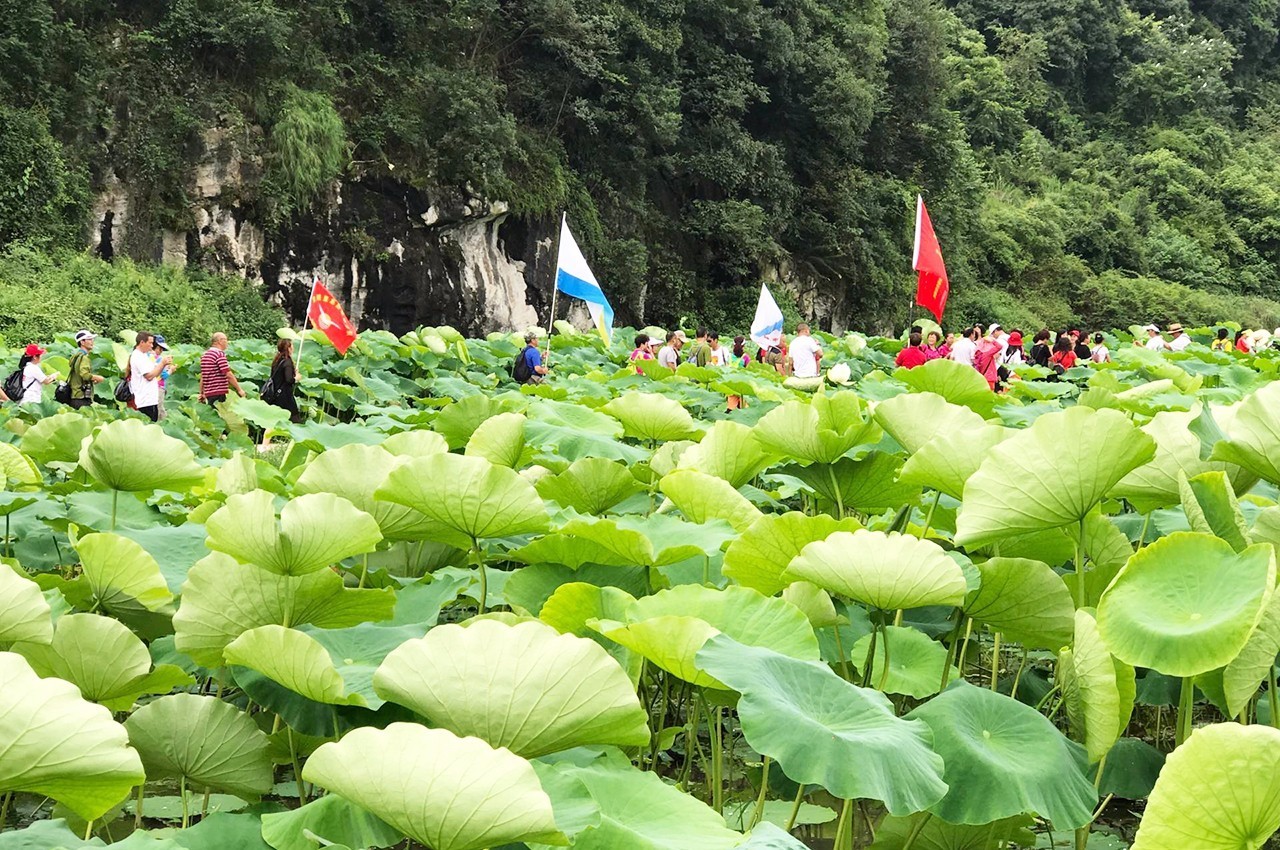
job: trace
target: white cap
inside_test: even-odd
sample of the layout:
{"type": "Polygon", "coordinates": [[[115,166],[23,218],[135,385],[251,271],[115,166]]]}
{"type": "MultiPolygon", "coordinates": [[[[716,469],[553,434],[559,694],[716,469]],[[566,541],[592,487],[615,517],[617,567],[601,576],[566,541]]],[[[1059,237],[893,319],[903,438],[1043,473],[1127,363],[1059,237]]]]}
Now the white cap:
{"type": "Polygon", "coordinates": [[[74,339],[78,343],[88,340],[96,339],[96,335],[87,329],[81,329],[76,333],[74,339]]]}
{"type": "Polygon", "coordinates": [[[1159,333],[1160,329],[1156,325],[1152,324],[1148,324],[1142,329],[1150,332],[1154,332],[1159,333]]]}
{"type": "Polygon", "coordinates": [[[988,335],[992,333],[997,330],[1001,330],[1003,329],[1001,325],[997,323],[991,323],[987,329],[987,333],[988,335]]]}

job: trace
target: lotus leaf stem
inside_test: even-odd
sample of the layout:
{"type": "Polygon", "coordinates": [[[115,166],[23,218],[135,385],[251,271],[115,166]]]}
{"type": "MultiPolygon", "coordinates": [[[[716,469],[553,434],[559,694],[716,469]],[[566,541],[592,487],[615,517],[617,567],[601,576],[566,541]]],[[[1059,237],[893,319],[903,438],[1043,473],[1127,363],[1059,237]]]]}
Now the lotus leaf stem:
{"type": "Polygon", "coordinates": [[[961,646],[957,667],[962,678],[964,678],[964,667],[966,660],[968,646],[972,631],[973,623],[971,619],[966,622],[964,637],[961,646]]]}
{"type": "Polygon", "coordinates": [[[760,822],[763,816],[769,784],[769,772],[771,759],[767,756],[763,756],[762,773],[760,789],[750,820],[743,825],[745,830],[754,829],[760,822]]]}
{"type": "Polygon", "coordinates": [[[927,537],[935,510],[939,503],[941,495],[941,491],[935,491],[935,496],[926,515],[925,521],[918,539],[923,540],[927,537]]]}
{"type": "Polygon", "coordinates": [[[890,669],[890,643],[888,637],[888,627],[882,625],[881,628],[883,632],[882,636],[884,655],[885,655],[884,664],[877,687],[882,693],[887,685],[890,669]]]}
{"type": "Polygon", "coordinates": [[[111,525],[110,529],[113,533],[116,529],[118,501],[119,497],[119,489],[112,489],[112,504],[111,525]]]}
{"type": "Polygon", "coordinates": [[[839,665],[842,677],[847,681],[852,682],[852,678],[848,663],[848,658],[843,647],[842,640],[840,633],[840,625],[838,622],[834,627],[834,636],[837,652],[839,656],[839,665]]]}
{"type": "Polygon", "coordinates": [[[296,790],[297,796],[301,805],[305,805],[308,801],[304,788],[301,773],[301,765],[298,756],[296,745],[291,727],[286,726],[286,733],[290,754],[291,761],[294,772],[296,790]]]}
{"type": "Polygon", "coordinates": [[[135,808],[135,822],[134,820],[135,831],[142,828],[143,812],[143,806],[145,787],[145,779],[138,785],[137,790],[135,808]]]}
{"type": "Polygon", "coordinates": [[[4,832],[10,806],[14,792],[10,791],[4,794],[0,799],[0,832],[4,832]]]}
{"type": "Polygon", "coordinates": [[[827,470],[831,485],[837,512],[836,519],[844,519],[844,507],[842,495],[833,465],[827,464],[827,470]]]}
{"type": "Polygon", "coordinates": [[[833,850],[845,850],[846,844],[849,850],[853,849],[853,838],[850,826],[852,820],[853,808],[851,799],[844,799],[837,824],[837,831],[832,844],[833,850]]]}
{"type": "Polygon", "coordinates": [[[712,806],[718,812],[723,813],[724,791],[723,783],[724,765],[724,740],[722,723],[723,719],[723,707],[717,706],[714,711],[708,715],[713,724],[713,731],[710,743],[712,750],[712,806]]]}
{"type": "Polygon", "coordinates": [[[961,609],[957,608],[958,617],[951,636],[946,659],[943,669],[939,691],[945,690],[948,683],[950,670],[956,658],[956,648],[959,643],[962,630],[967,618],[961,609]]]}
{"type": "Polygon", "coordinates": [[[360,589],[364,588],[366,583],[368,570],[368,553],[364,553],[362,560],[362,569],[358,587],[360,589]]]}
{"type": "Polygon", "coordinates": [[[998,692],[998,675],[1000,667],[1001,634],[998,630],[993,633],[993,643],[991,665],[991,671],[990,688],[992,692],[998,692]]]}
{"type": "Polygon", "coordinates": [[[1270,725],[1274,728],[1280,728],[1280,695],[1277,694],[1277,680],[1274,662],[1269,669],[1268,695],[1270,711],[1270,725]]]}
{"type": "Polygon", "coordinates": [[[902,846],[901,850],[911,850],[922,831],[932,817],[932,813],[928,812],[924,812],[913,825],[902,846]]]}
{"type": "Polygon", "coordinates": [[[1022,650],[1019,666],[1014,678],[1010,695],[1016,699],[1020,682],[1021,675],[1023,674],[1028,658],[1028,652],[1025,646],[1022,650]]]}
{"type": "Polygon", "coordinates": [[[804,794],[805,784],[800,782],[797,789],[792,808],[784,828],[786,832],[790,833],[793,828],[797,819],[804,794]]]}
{"type": "Polygon", "coordinates": [[[874,659],[878,634],[878,630],[873,625],[867,655],[864,661],[864,672],[861,687],[870,687],[874,659]]]}
{"type": "Polygon", "coordinates": [[[185,774],[180,777],[180,792],[182,813],[181,826],[184,829],[189,826],[189,817],[186,778],[185,774]]]}
{"type": "Polygon", "coordinates": [[[477,540],[473,537],[471,551],[471,559],[479,571],[479,581],[480,585],[479,592],[478,615],[483,615],[486,609],[487,595],[487,574],[483,557],[478,544],[477,540]]]}
{"type": "Polygon", "coordinates": [[[1183,677],[1180,695],[1178,721],[1175,742],[1175,746],[1181,746],[1191,734],[1192,726],[1192,718],[1194,702],[1194,682],[1192,677],[1183,677]]]}
{"type": "Polygon", "coordinates": [[[1083,547],[1085,528],[1085,521],[1083,517],[1079,521],[1077,537],[1075,543],[1075,554],[1074,563],[1076,582],[1076,609],[1085,608],[1084,557],[1083,547]]]}
{"type": "Polygon", "coordinates": [[[90,819],[87,823],[84,836],[84,840],[87,842],[92,838],[93,830],[95,819],[90,819]]]}

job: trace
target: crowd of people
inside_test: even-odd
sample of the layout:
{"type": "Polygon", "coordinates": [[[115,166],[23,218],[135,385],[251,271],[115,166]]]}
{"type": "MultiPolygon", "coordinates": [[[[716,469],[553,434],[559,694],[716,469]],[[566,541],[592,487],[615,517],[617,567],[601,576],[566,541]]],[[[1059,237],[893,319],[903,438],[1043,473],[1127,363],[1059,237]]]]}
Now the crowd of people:
{"type": "MultiPolygon", "coordinates": [[[[97,335],[88,329],[81,329],[74,336],[76,347],[69,359],[66,376],[46,371],[41,363],[48,351],[35,343],[28,345],[20,357],[18,369],[7,378],[0,390],[0,401],[36,406],[44,399],[45,389],[56,382],[55,399],[79,410],[97,403],[96,387],[109,379],[99,371],[111,371],[115,366],[101,370],[95,367],[95,350],[97,335]]],[[[169,345],[164,336],[145,331],[136,334],[125,368],[114,389],[113,397],[155,422],[166,417],[165,402],[170,381],[179,366],[169,351],[169,345]]],[[[213,406],[225,401],[233,391],[241,397],[246,395],[226,356],[229,340],[225,332],[212,334],[209,346],[193,364],[197,381],[197,402],[213,406]]],[[[269,379],[263,386],[260,395],[263,400],[287,411],[295,422],[301,417],[294,391],[299,378],[291,340],[282,338],[278,344],[269,379]]]]}

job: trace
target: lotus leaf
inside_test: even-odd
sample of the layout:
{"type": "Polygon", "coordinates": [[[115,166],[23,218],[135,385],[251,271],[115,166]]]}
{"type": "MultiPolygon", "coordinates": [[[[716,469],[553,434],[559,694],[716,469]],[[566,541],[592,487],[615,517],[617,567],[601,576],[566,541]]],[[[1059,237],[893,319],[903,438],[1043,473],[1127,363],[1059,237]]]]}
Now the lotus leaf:
{"type": "Polygon", "coordinates": [[[413,460],[394,469],[377,493],[377,497],[412,508],[472,541],[482,538],[501,537],[545,530],[549,521],[545,506],[532,485],[513,470],[495,465],[482,458],[445,454],[439,454],[413,460]]]}
{"type": "Polygon", "coordinates": [[[72,463],[78,460],[83,441],[93,432],[93,421],[79,413],[64,412],[40,419],[21,436],[20,447],[25,454],[43,463],[59,462],[72,463]]]}
{"type": "Polygon", "coordinates": [[[32,460],[15,447],[6,443],[0,443],[0,488],[10,482],[24,487],[38,484],[43,480],[40,471],[32,460]]]}
{"type": "Polygon", "coordinates": [[[934,392],[917,392],[899,395],[881,402],[875,410],[875,418],[887,433],[910,454],[914,454],[936,438],[951,434],[975,432],[986,426],[984,418],[967,407],[952,403],[934,392]]]}
{"type": "Polygon", "coordinates": [[[927,812],[906,817],[887,816],[876,829],[875,840],[868,850],[982,850],[1004,847],[1033,846],[1037,838],[1030,830],[1035,820],[1027,815],[1006,818],[989,825],[961,825],[951,824],[927,812]],[[915,844],[909,843],[913,835],[915,844]]]}
{"type": "Polygon", "coordinates": [[[432,423],[435,431],[445,438],[450,449],[459,449],[464,447],[472,435],[482,423],[491,417],[503,413],[518,410],[522,405],[507,399],[493,399],[483,394],[476,394],[457,401],[444,408],[432,423]]]}
{"type": "Polygon", "coordinates": [[[776,760],[793,781],[820,785],[837,797],[874,799],[883,802],[890,813],[907,814],[935,805],[948,790],[942,778],[943,762],[930,748],[930,734],[923,723],[896,718],[892,703],[881,693],[846,683],[822,663],[795,659],[764,648],[746,646],[723,635],[713,637],[697,655],[697,665],[742,695],[738,708],[744,736],[753,749],[776,760]],[[857,763],[858,770],[848,770],[849,763],[857,763]]]}
{"type": "MultiPolygon", "coordinates": [[[[998,425],[987,424],[974,429],[940,434],[921,447],[902,467],[899,482],[904,485],[911,484],[930,487],[961,500],[965,484],[980,467],[993,448],[1005,439],[1012,432],[998,425]]],[[[912,396],[899,396],[906,399],[912,396]]]]}
{"type": "Polygon", "coordinates": [[[1229,715],[1236,717],[1247,707],[1249,700],[1257,694],[1259,685],[1267,679],[1280,651],[1280,594],[1272,593],[1257,624],[1244,647],[1226,666],[1223,672],[1223,689],[1229,715]]]}
{"type": "Polygon", "coordinates": [[[465,451],[465,455],[483,458],[498,466],[515,469],[519,468],[521,459],[525,449],[524,431],[526,419],[522,413],[501,413],[489,418],[479,425],[468,440],[465,451]]]}
{"type": "Polygon", "coordinates": [[[808,466],[791,465],[778,470],[801,480],[819,495],[837,506],[837,513],[849,508],[868,513],[916,502],[920,494],[920,485],[899,481],[899,474],[903,467],[901,458],[895,455],[874,451],[859,459],[843,457],[829,464],[815,464],[808,466]]]}
{"type": "Polygon", "coordinates": [[[150,612],[172,611],[173,597],[157,562],[139,543],[119,535],[107,533],[96,533],[80,538],[76,545],[81,561],[85,578],[100,606],[112,614],[125,617],[150,612]]]}
{"type": "Polygon", "coordinates": [[[776,457],[765,450],[755,438],[752,428],[742,424],[726,420],[716,422],[699,443],[691,447],[682,454],[678,466],[682,469],[691,469],[723,479],[737,489],[750,482],[773,463],[776,457]]]}
{"type": "Polygon", "coordinates": [[[1222,472],[1206,472],[1192,478],[1181,478],[1180,483],[1182,504],[1191,530],[1212,534],[1228,542],[1236,552],[1243,551],[1250,543],[1248,529],[1239,505],[1226,474],[1222,472]]]}
{"type": "Polygon", "coordinates": [[[1154,457],[1155,442],[1136,428],[1123,414],[1109,409],[1096,410],[1079,406],[1039,417],[1031,426],[997,445],[965,485],[955,538],[957,545],[978,546],[1021,533],[1064,526],[1082,520],[1123,475],[1154,457]]]}
{"type": "Polygon", "coordinates": [[[312,637],[300,631],[277,625],[266,625],[245,632],[225,647],[224,657],[227,664],[253,669],[288,689],[316,702],[341,705],[367,705],[361,696],[347,693],[346,685],[325,648],[312,637]]]}
{"type": "Polygon", "coordinates": [[[347,557],[371,551],[382,538],[377,522],[346,499],[327,493],[316,493],[299,496],[289,501],[282,511],[277,525],[272,494],[262,489],[232,497],[206,521],[207,547],[231,555],[243,563],[252,563],[278,575],[297,576],[322,570],[347,557]]]}
{"type": "Polygon", "coordinates": [[[783,577],[807,580],[831,592],[883,610],[913,608],[931,605],[958,605],[963,601],[967,587],[961,567],[934,543],[899,534],[859,530],[854,532],[835,532],[823,540],[808,544],[788,565],[783,577]]]}
{"type": "Polygon", "coordinates": [[[140,684],[151,670],[151,658],[143,642],[120,622],[111,618],[90,614],[66,614],[59,618],[50,643],[15,643],[12,649],[25,657],[35,671],[43,677],[56,677],[75,684],[85,699],[95,702],[104,703],[141,692],[140,684]]]}
{"type": "Polygon", "coordinates": [[[1135,553],[1103,595],[1098,608],[1098,624],[1103,640],[1117,658],[1132,666],[1152,668],[1169,676],[1195,676],[1226,665],[1242,651],[1272,592],[1277,577],[1274,550],[1268,545],[1255,545],[1237,554],[1227,542],[1207,534],[1180,532],[1163,538],[1135,553]]]}
{"type": "Polygon", "coordinates": [[[718,519],[724,520],[738,532],[744,531],[763,514],[727,482],[723,479],[690,469],[683,469],[670,473],[661,480],[660,486],[663,492],[675,505],[688,520],[699,524],[718,519]]]}
{"type": "Polygon", "coordinates": [[[587,625],[590,620],[621,620],[625,615],[626,608],[636,599],[628,593],[615,587],[601,587],[581,582],[569,582],[558,587],[546,601],[539,613],[539,618],[560,632],[594,640],[601,645],[623,668],[634,685],[639,683],[644,661],[643,657],[607,638],[587,625]]]}
{"type": "MultiPolygon", "coordinates": [[[[948,662],[946,647],[916,629],[890,626],[877,636],[870,681],[885,693],[906,695],[918,699],[931,696],[940,690],[944,670],[948,662]],[[888,653],[888,674],[882,679],[888,653]]],[[[864,673],[868,656],[871,651],[872,635],[868,634],[857,641],[850,651],[855,667],[860,674],[864,673]]],[[[960,672],[952,667],[948,675],[949,681],[960,678],[960,672]]]]}
{"type": "Polygon", "coordinates": [[[648,743],[647,716],[626,673],[596,642],[563,633],[536,621],[511,626],[484,620],[466,626],[444,625],[431,630],[424,638],[407,642],[389,654],[373,678],[374,689],[385,699],[409,707],[436,726],[532,757],[593,743],[638,746],[648,743]],[[484,675],[474,675],[478,664],[484,675]]]}
{"type": "Polygon", "coordinates": [[[1051,820],[1056,828],[1076,828],[1090,821],[1098,794],[1085,774],[1086,756],[1084,748],[1064,737],[1050,721],[1033,708],[1000,694],[957,680],[947,690],[905,716],[924,721],[933,732],[933,748],[946,765],[943,778],[949,787],[946,796],[929,810],[949,823],[974,825],[990,823],[1024,813],[1037,813],[1051,820]],[[975,788],[984,789],[982,794],[972,793],[975,788]]]}
{"type": "Polygon", "coordinates": [[[656,442],[686,439],[697,435],[698,429],[688,411],[676,400],[656,393],[630,392],[615,398],[602,407],[602,411],[621,422],[628,437],[656,442]]]}
{"type": "Polygon", "coordinates": [[[1133,850],[1255,850],[1264,846],[1280,825],[1280,731],[1265,726],[1224,723],[1198,729],[1168,757],[1151,794],[1133,845],[1133,850]]]}
{"type": "Polygon", "coordinates": [[[295,810],[262,815],[261,837],[275,850],[316,850],[317,843],[308,834],[322,840],[324,847],[333,847],[335,843],[353,847],[390,847],[403,841],[402,834],[378,818],[337,795],[326,795],[295,810]]]}
{"type": "Polygon", "coordinates": [[[92,437],[85,440],[79,454],[79,464],[87,473],[110,489],[131,492],[139,492],[160,489],[182,490],[201,481],[205,471],[197,464],[192,450],[182,441],[169,436],[157,425],[133,419],[121,419],[102,425],[92,437]]]}
{"type": "Polygon", "coordinates": [[[512,553],[513,557],[527,563],[559,563],[575,569],[585,564],[658,567],[714,553],[735,536],[732,526],[720,521],[698,525],[664,515],[595,520],[574,519],[561,526],[560,533],[546,536],[512,553]]]}
{"type": "Polygon", "coordinates": [[[1155,440],[1157,449],[1153,459],[1129,472],[1112,490],[1112,495],[1129,500],[1143,513],[1178,503],[1181,497],[1179,479],[1183,476],[1191,478],[1208,471],[1222,471],[1227,473],[1236,492],[1245,492],[1257,481],[1256,476],[1233,464],[1207,461],[1201,458],[1201,441],[1189,427],[1196,418],[1196,413],[1181,411],[1161,411],[1141,428],[1155,440]]]}
{"type": "Polygon", "coordinates": [[[353,730],[340,741],[323,744],[305,763],[302,778],[327,788],[373,814],[412,839],[436,850],[482,850],[512,842],[547,842],[559,845],[567,843],[556,824],[551,802],[529,762],[504,749],[495,749],[477,738],[460,738],[445,729],[428,729],[414,724],[394,723],[383,729],[364,727],[353,730]]]}
{"type": "Polygon", "coordinates": [[[8,564],[0,562],[0,646],[19,641],[37,644],[49,644],[52,640],[54,631],[49,603],[42,594],[39,586],[8,564]]]}
{"type": "Polygon", "coordinates": [[[767,647],[784,655],[805,660],[817,660],[819,656],[817,640],[805,614],[793,605],[781,599],[763,596],[748,588],[731,586],[719,592],[699,585],[684,585],[639,599],[627,608],[624,622],[602,621],[592,624],[607,637],[640,654],[661,668],[692,684],[708,687],[723,687],[718,681],[699,669],[694,657],[710,637],[722,633],[745,645],[767,647]]]}
{"type": "Polygon", "coordinates": [[[1032,649],[1057,650],[1071,643],[1073,632],[1074,603],[1063,579],[1042,561],[1016,558],[993,558],[976,564],[982,578],[979,588],[968,595],[964,605],[965,613],[978,623],[985,624],[1011,641],[1032,649]]]}
{"type": "Polygon", "coordinates": [[[564,472],[540,479],[536,485],[537,493],[544,498],[587,515],[601,515],[630,496],[642,490],[640,483],[623,464],[602,458],[586,458],[573,462],[564,472]]]}
{"type": "Polygon", "coordinates": [[[242,452],[236,452],[217,469],[215,484],[217,491],[227,496],[243,494],[258,489],[260,483],[254,459],[242,452]]]}
{"type": "Polygon", "coordinates": [[[1280,381],[1273,381],[1248,396],[1240,406],[1227,430],[1230,439],[1216,444],[1211,460],[1233,463],[1273,484],[1280,484],[1280,381]]]}
{"type": "MultiPolygon", "coordinates": [[[[381,447],[357,445],[350,445],[324,452],[308,463],[297,480],[294,491],[298,494],[328,493],[344,498],[376,521],[383,537],[398,540],[417,540],[429,535],[438,528],[435,523],[408,507],[375,498],[374,494],[394,469],[406,462],[407,458],[393,454],[381,447]]],[[[433,432],[404,432],[400,435],[430,436],[440,441],[440,447],[444,448],[443,439],[433,432]]]]}
{"type": "Polygon", "coordinates": [[[144,769],[137,753],[129,747],[126,729],[114,721],[107,709],[83,700],[74,684],[55,678],[40,678],[21,655],[0,651],[0,714],[5,720],[0,726],[0,792],[25,791],[52,797],[86,820],[100,817],[125,798],[130,789],[144,780],[144,769]]]}
{"type": "Polygon", "coordinates": [[[877,441],[879,429],[874,420],[868,418],[861,399],[853,392],[845,391],[830,395],[816,394],[811,402],[789,401],[764,415],[754,428],[756,438],[766,450],[781,456],[794,458],[804,463],[832,463],[856,445],[877,441]]]}
{"type": "Polygon", "coordinates": [[[130,744],[137,749],[146,768],[148,779],[183,778],[194,788],[226,792],[254,800],[271,790],[273,767],[268,751],[268,739],[247,714],[214,697],[183,693],[162,697],[137,710],[126,722],[130,744]]]}
{"type": "Polygon", "coordinates": [[[175,641],[177,648],[202,665],[215,668],[222,664],[224,648],[246,631],[268,624],[295,626],[307,623],[326,628],[340,628],[390,618],[396,599],[391,590],[345,589],[341,577],[328,569],[302,576],[282,576],[242,563],[216,552],[192,566],[182,593],[182,600],[173,620],[176,631],[175,641]]]}
{"type": "Polygon", "coordinates": [[[797,511],[783,514],[765,514],[756,519],[750,526],[731,542],[724,555],[723,573],[741,585],[752,588],[766,595],[774,595],[791,582],[782,576],[789,563],[807,544],[824,539],[836,531],[854,532],[861,527],[854,519],[837,520],[823,513],[811,517],[797,511]]]}
{"type": "Polygon", "coordinates": [[[380,447],[394,456],[415,457],[423,457],[448,452],[449,448],[447,440],[440,434],[433,431],[419,430],[401,432],[387,437],[380,447]]]}
{"type": "Polygon", "coordinates": [[[1074,734],[1085,746],[1090,762],[1099,762],[1128,728],[1136,693],[1134,669],[1113,657],[1103,642],[1093,615],[1085,609],[1075,612],[1075,631],[1072,646],[1059,653],[1058,681],[1061,685],[1068,719],[1074,734]]]}

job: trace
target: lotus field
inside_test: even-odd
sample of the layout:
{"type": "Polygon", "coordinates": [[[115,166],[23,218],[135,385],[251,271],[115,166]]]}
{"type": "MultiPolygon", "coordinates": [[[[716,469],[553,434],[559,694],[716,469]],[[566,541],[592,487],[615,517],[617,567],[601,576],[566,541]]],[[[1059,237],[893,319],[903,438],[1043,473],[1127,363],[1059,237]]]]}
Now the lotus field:
{"type": "MultiPolygon", "coordinates": [[[[301,351],[303,424],[251,396],[216,411],[194,402],[196,347],[179,347],[164,421],[156,426],[106,403],[83,413],[45,405],[0,412],[3,542],[0,570],[0,850],[99,847],[133,850],[309,850],[316,848],[683,850],[1102,848],[1173,850],[1262,848],[1280,824],[1280,724],[1275,665],[1280,643],[1275,547],[1280,544],[1280,356],[1210,352],[1204,345],[1162,356],[1113,338],[1116,363],[1070,370],[1056,383],[1029,366],[997,396],[974,369],[944,360],[895,372],[896,339],[825,336],[827,377],[798,387],[767,368],[625,367],[628,332],[617,331],[613,348],[564,324],[552,339],[548,382],[520,387],[508,377],[519,335],[466,340],[450,328],[364,333],[345,359],[315,336],[301,351]],[[748,405],[726,414],[730,394],[748,405]]],[[[275,341],[234,341],[229,356],[247,386],[265,380],[275,341]]],[[[63,371],[71,347],[61,340],[44,364],[63,371]]]]}

